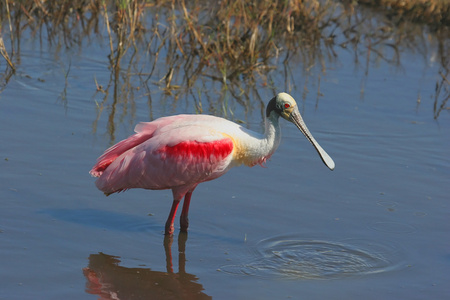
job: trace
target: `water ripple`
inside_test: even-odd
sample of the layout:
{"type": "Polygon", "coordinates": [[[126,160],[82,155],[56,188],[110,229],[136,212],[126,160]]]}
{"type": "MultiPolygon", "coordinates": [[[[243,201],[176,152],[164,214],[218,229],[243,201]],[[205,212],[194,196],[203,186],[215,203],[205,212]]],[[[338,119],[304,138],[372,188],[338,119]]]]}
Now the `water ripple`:
{"type": "Polygon", "coordinates": [[[382,232],[395,233],[412,233],[416,231],[415,227],[409,224],[396,222],[376,222],[370,225],[371,229],[382,232]]]}
{"type": "Polygon", "coordinates": [[[391,245],[377,244],[367,240],[360,240],[352,239],[338,242],[312,239],[300,239],[293,237],[281,236],[263,240],[256,244],[253,250],[253,258],[250,262],[240,265],[229,265],[223,266],[219,270],[226,273],[238,275],[245,275],[265,277],[275,277],[291,279],[334,279],[352,276],[358,276],[391,271],[400,267],[400,252],[398,248],[391,245]]]}

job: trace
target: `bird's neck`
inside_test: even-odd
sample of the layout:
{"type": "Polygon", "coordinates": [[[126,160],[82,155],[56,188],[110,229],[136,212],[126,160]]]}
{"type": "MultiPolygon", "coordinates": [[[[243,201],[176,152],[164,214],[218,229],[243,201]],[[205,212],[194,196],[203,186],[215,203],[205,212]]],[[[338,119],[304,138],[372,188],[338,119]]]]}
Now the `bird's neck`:
{"type": "Polygon", "coordinates": [[[279,116],[275,114],[271,114],[268,118],[265,119],[265,127],[264,138],[261,142],[263,147],[265,146],[266,151],[269,156],[273,154],[278,147],[280,143],[281,139],[281,129],[279,123],[279,116]]]}
{"type": "Polygon", "coordinates": [[[245,142],[245,154],[242,158],[242,162],[249,166],[253,166],[257,164],[263,165],[271,156],[279,146],[281,138],[281,131],[279,123],[279,116],[275,114],[270,114],[265,120],[265,130],[263,135],[259,134],[253,136],[245,142]]]}

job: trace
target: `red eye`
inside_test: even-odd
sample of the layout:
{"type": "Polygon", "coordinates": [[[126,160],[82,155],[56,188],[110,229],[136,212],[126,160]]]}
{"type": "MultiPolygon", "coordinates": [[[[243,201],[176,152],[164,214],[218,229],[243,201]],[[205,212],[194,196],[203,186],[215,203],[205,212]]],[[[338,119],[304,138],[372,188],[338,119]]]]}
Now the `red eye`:
{"type": "Polygon", "coordinates": [[[285,108],[289,108],[290,106],[290,104],[286,103],[284,105],[285,108]]]}

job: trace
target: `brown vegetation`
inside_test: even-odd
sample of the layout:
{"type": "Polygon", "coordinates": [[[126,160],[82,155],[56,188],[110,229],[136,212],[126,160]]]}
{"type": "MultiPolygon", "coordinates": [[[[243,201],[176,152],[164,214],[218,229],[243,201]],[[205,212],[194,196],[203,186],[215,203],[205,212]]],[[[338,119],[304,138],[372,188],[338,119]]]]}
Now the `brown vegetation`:
{"type": "Polygon", "coordinates": [[[358,0],[357,2],[385,12],[390,16],[409,20],[410,21],[427,24],[431,27],[437,29],[442,26],[450,26],[450,2],[447,0],[372,0],[358,0]]]}
{"type": "Polygon", "coordinates": [[[207,100],[208,110],[220,115],[233,114],[230,101],[247,109],[255,105],[263,111],[263,104],[258,94],[258,87],[264,86],[275,91],[281,88],[273,86],[273,74],[282,73],[286,83],[283,89],[289,91],[296,82],[290,74],[291,62],[301,65],[305,75],[312,70],[326,71],[327,62],[336,58],[336,47],[353,50],[356,64],[376,59],[382,59],[394,64],[400,63],[400,55],[404,49],[424,48],[423,40],[430,37],[430,31],[438,45],[442,80],[437,83],[436,94],[435,117],[446,107],[449,96],[448,80],[449,70],[449,6],[443,1],[398,1],[390,0],[366,1],[298,0],[286,1],[266,0],[254,1],[234,0],[210,1],[162,0],[153,2],[133,0],[82,0],[44,1],[29,0],[17,1],[5,0],[0,3],[1,30],[0,37],[0,52],[7,63],[3,73],[2,84],[6,85],[14,70],[14,59],[20,52],[21,37],[25,33],[58,48],[82,47],[84,39],[105,38],[102,34],[107,33],[111,74],[111,82],[101,85],[97,83],[97,93],[104,94],[103,101],[98,103],[99,117],[106,105],[115,107],[118,102],[126,101],[133,88],[132,81],[140,83],[138,88],[146,90],[150,106],[154,85],[176,101],[181,97],[190,95],[194,98],[196,110],[202,112],[207,100]],[[374,6],[374,2],[384,9],[361,9],[357,3],[374,6]],[[427,27],[414,25],[408,20],[427,24],[427,27]],[[9,37],[9,49],[3,44],[5,36],[9,37]],[[388,53],[385,48],[394,49],[394,55],[388,53]],[[257,103],[250,104],[250,97],[254,99],[257,103]],[[220,97],[210,97],[213,92],[220,97]]]}

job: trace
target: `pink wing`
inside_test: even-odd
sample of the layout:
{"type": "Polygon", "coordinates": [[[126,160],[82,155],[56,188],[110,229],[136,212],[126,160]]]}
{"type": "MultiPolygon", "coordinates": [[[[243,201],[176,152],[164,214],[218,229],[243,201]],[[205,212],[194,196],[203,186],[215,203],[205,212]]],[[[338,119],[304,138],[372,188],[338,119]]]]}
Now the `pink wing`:
{"type": "Polygon", "coordinates": [[[204,123],[197,123],[198,116],[180,116],[163,118],[149,123],[142,123],[136,126],[136,134],[108,149],[99,159],[95,167],[91,170],[91,174],[100,176],[96,183],[97,187],[107,194],[132,188],[159,189],[172,189],[181,195],[201,182],[216,178],[227,172],[231,159],[231,155],[234,146],[232,140],[213,130],[204,123]]]}

